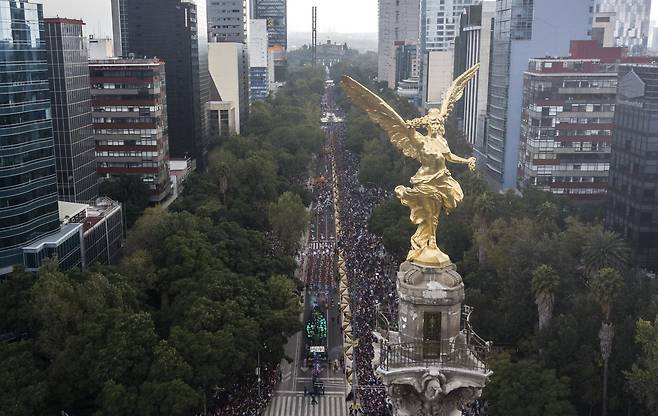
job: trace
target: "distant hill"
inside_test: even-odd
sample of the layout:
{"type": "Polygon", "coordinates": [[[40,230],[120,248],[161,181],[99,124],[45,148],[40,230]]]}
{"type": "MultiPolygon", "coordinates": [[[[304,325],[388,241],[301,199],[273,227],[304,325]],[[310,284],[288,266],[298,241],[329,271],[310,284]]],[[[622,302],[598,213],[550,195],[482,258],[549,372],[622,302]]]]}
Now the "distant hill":
{"type": "MultiPolygon", "coordinates": [[[[377,44],[378,38],[377,33],[334,33],[318,32],[318,43],[326,43],[327,40],[337,43],[347,43],[349,48],[356,49],[360,51],[377,51],[377,44]]],[[[311,43],[311,32],[288,32],[288,48],[291,50],[301,48],[303,45],[311,43]]]]}

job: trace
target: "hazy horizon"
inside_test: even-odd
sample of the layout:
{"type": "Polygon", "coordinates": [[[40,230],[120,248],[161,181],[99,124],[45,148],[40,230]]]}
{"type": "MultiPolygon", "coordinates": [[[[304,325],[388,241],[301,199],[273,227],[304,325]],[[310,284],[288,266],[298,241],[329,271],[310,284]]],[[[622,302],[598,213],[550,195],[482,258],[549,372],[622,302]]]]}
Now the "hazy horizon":
{"type": "MultiPolygon", "coordinates": [[[[288,33],[302,33],[311,31],[311,9],[314,5],[318,7],[318,31],[326,33],[376,33],[378,29],[377,25],[378,15],[378,0],[360,0],[356,1],[348,0],[288,0],[288,33]],[[347,9],[350,13],[344,13],[347,9]]],[[[56,16],[82,19],[86,24],[85,30],[87,34],[93,34],[99,37],[112,36],[111,13],[110,0],[41,0],[44,6],[44,13],[47,18],[56,16]]]]}

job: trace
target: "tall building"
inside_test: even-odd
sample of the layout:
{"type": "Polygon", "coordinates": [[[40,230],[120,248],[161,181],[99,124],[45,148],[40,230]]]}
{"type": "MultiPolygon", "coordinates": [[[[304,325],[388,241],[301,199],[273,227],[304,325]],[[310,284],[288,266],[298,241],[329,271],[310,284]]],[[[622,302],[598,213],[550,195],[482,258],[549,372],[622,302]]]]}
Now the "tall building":
{"type": "Polygon", "coordinates": [[[421,59],[419,96],[423,106],[434,106],[439,105],[444,93],[452,80],[454,41],[458,33],[460,18],[466,7],[479,3],[481,0],[420,0],[420,55],[421,59]]]}
{"type": "Polygon", "coordinates": [[[606,193],[610,160],[614,111],[617,94],[617,68],[620,63],[634,61],[649,62],[650,58],[626,57],[624,48],[598,46],[597,41],[572,41],[569,57],[551,57],[531,59],[524,75],[523,102],[519,156],[519,188],[533,186],[552,193],[566,195],[574,199],[602,199],[606,193]]]}
{"type": "Polygon", "coordinates": [[[250,0],[250,19],[265,19],[267,22],[268,37],[269,47],[278,45],[287,50],[287,0],[250,0]]]}
{"type": "Polygon", "coordinates": [[[123,57],[131,56],[163,59],[167,65],[167,77],[169,140],[171,155],[175,157],[191,156],[197,159],[200,165],[204,165],[208,144],[208,137],[205,106],[209,98],[209,80],[208,73],[206,1],[174,0],[112,0],[113,4],[114,37],[121,39],[120,50],[123,57]]]}
{"type": "Polygon", "coordinates": [[[92,90],[93,120],[98,177],[102,179],[120,175],[137,175],[149,187],[151,203],[159,203],[166,199],[171,192],[171,186],[168,168],[169,158],[168,129],[168,92],[164,62],[157,59],[109,59],[89,62],[92,90]]]}
{"type": "Polygon", "coordinates": [[[458,103],[455,113],[460,122],[462,130],[466,139],[476,150],[481,152],[483,146],[486,115],[491,47],[491,41],[493,34],[493,23],[495,12],[495,1],[484,1],[483,3],[473,6],[469,6],[462,15],[460,20],[458,35],[455,41],[455,70],[453,76],[457,77],[469,68],[476,64],[480,64],[479,71],[466,87],[463,100],[458,103]]]}
{"type": "Polygon", "coordinates": [[[49,95],[48,68],[42,5],[25,1],[9,0],[0,0],[0,29],[3,39],[0,43],[0,52],[2,56],[0,63],[0,152],[2,159],[0,170],[0,274],[11,272],[11,266],[23,262],[22,246],[59,229],[57,199],[56,168],[52,127],[52,114],[49,95]]]}
{"type": "Polygon", "coordinates": [[[523,74],[527,67],[529,59],[539,56],[565,56],[568,52],[570,40],[588,39],[591,26],[590,0],[540,0],[517,2],[505,0],[497,0],[491,57],[486,132],[483,146],[486,157],[481,157],[481,164],[488,175],[498,187],[506,190],[515,188],[517,183],[518,158],[523,88],[523,74]]]}
{"type": "Polygon", "coordinates": [[[244,44],[238,43],[222,42],[222,43],[209,43],[209,68],[212,82],[218,91],[220,101],[228,102],[232,102],[236,110],[236,116],[235,125],[240,127],[236,129],[239,134],[241,128],[244,128],[248,118],[249,106],[249,63],[247,49],[244,44]]]}
{"type": "Polygon", "coordinates": [[[623,235],[631,247],[634,265],[658,271],[658,65],[622,65],[619,70],[618,91],[614,122],[615,126],[612,141],[612,161],[610,167],[609,196],[606,224],[623,235]]]}
{"type": "Polygon", "coordinates": [[[395,74],[395,43],[401,41],[418,42],[419,37],[420,13],[420,0],[379,0],[378,17],[378,80],[387,82],[390,89],[396,89],[395,74]]]}
{"type": "Polygon", "coordinates": [[[614,32],[613,36],[616,41],[616,46],[627,47],[630,55],[640,55],[646,53],[651,30],[650,18],[651,8],[651,0],[595,0],[594,13],[614,13],[614,32]]]}
{"type": "Polygon", "coordinates": [[[91,99],[88,63],[87,42],[83,36],[83,21],[60,18],[47,18],[45,22],[45,26],[48,63],[48,69],[57,173],[57,186],[60,200],[72,202],[86,202],[98,197],[98,191],[91,108],[91,99]]]}
{"type": "Polygon", "coordinates": [[[230,42],[247,43],[247,11],[246,0],[207,0],[208,38],[210,42],[230,42]]]}
{"type": "Polygon", "coordinates": [[[287,77],[287,60],[286,56],[287,44],[287,0],[250,0],[250,19],[265,19],[267,22],[268,42],[274,61],[274,81],[279,82],[285,81],[287,77]]]}
{"type": "Polygon", "coordinates": [[[267,23],[266,19],[250,19],[250,29],[248,45],[250,102],[266,99],[269,94],[270,75],[273,70],[273,57],[268,48],[267,23]]]}

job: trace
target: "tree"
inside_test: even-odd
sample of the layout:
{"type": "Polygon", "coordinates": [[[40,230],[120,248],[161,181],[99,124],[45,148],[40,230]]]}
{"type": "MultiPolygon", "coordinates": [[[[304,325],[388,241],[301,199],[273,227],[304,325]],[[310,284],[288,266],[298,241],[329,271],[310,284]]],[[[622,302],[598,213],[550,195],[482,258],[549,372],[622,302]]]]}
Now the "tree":
{"type": "Polygon", "coordinates": [[[474,220],[478,225],[476,237],[476,240],[478,244],[478,260],[480,264],[483,264],[486,259],[486,243],[488,226],[492,219],[495,208],[495,202],[490,192],[486,192],[478,196],[475,202],[475,216],[474,220]]]}
{"type": "Polygon", "coordinates": [[[602,402],[602,416],[606,416],[607,412],[607,393],[608,363],[611,353],[614,330],[613,325],[610,319],[613,301],[623,289],[624,285],[623,279],[618,271],[609,267],[605,267],[596,272],[591,278],[590,287],[593,297],[600,307],[604,316],[599,333],[601,352],[604,364],[602,402]]]}
{"type": "Polygon", "coordinates": [[[553,416],[576,416],[576,411],[568,399],[569,395],[569,379],[565,377],[557,377],[555,370],[543,368],[538,362],[528,359],[515,362],[505,353],[491,360],[491,367],[494,374],[484,392],[484,398],[489,402],[489,416],[523,416],[530,415],[553,416]]]}
{"type": "Polygon", "coordinates": [[[649,412],[652,414],[658,413],[658,314],[653,322],[639,319],[636,324],[635,340],[641,349],[641,354],[633,365],[631,370],[625,373],[628,381],[629,388],[638,401],[642,402],[649,412]]]}
{"type": "Polygon", "coordinates": [[[621,271],[625,270],[628,264],[630,251],[623,239],[619,235],[612,231],[604,230],[598,227],[589,235],[583,249],[583,264],[586,274],[590,275],[595,272],[606,267],[610,267],[621,271]]]}
{"type": "Polygon", "coordinates": [[[150,192],[149,188],[145,185],[140,176],[130,175],[121,175],[101,182],[99,189],[99,194],[104,195],[123,204],[127,227],[131,227],[134,223],[148,206],[150,192]]]}
{"type": "Polygon", "coordinates": [[[549,322],[553,314],[555,292],[559,285],[559,276],[552,267],[542,264],[535,269],[532,274],[532,288],[535,295],[535,302],[538,308],[539,324],[538,326],[541,331],[549,322]]]}
{"type": "Polygon", "coordinates": [[[291,192],[283,192],[275,203],[270,204],[269,211],[269,221],[275,234],[283,246],[286,253],[291,254],[296,251],[302,234],[308,225],[309,215],[305,208],[299,195],[291,192]]]}

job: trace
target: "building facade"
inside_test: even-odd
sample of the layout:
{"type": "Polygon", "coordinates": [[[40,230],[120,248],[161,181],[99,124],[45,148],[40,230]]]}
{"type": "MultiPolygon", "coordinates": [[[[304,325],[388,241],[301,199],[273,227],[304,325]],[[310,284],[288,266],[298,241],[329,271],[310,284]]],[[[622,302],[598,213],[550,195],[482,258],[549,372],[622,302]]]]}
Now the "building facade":
{"type": "Polygon", "coordinates": [[[269,94],[270,74],[273,69],[273,58],[268,49],[267,21],[264,19],[250,19],[250,30],[248,42],[249,72],[249,88],[250,102],[266,99],[269,94]]]}
{"type": "Polygon", "coordinates": [[[498,188],[505,190],[516,188],[517,182],[518,161],[523,85],[523,74],[527,67],[529,59],[542,55],[565,56],[568,52],[570,40],[589,39],[591,13],[589,0],[548,0],[522,1],[497,0],[494,24],[487,109],[486,131],[483,146],[485,156],[480,156],[480,165],[498,188]]]}
{"type": "Polygon", "coordinates": [[[49,95],[48,64],[42,6],[28,1],[0,0],[0,28],[4,38],[0,45],[0,52],[3,57],[0,68],[0,153],[2,161],[0,165],[0,275],[9,272],[12,266],[23,262],[22,247],[49,233],[56,232],[59,228],[57,201],[56,168],[52,127],[52,113],[49,95]]]}
{"type": "Polygon", "coordinates": [[[524,77],[521,129],[521,138],[519,150],[519,188],[536,187],[552,193],[566,195],[574,199],[604,198],[607,187],[617,83],[617,62],[622,62],[624,58],[623,48],[599,48],[595,41],[573,41],[570,56],[565,58],[541,58],[531,59],[524,77]]]}
{"type": "Polygon", "coordinates": [[[81,251],[82,257],[82,267],[85,268],[97,264],[109,265],[117,262],[123,243],[123,220],[121,204],[107,197],[101,197],[88,204],[72,203],[60,201],[59,206],[60,221],[64,224],[82,224],[82,232],[81,251]]]}
{"type": "Polygon", "coordinates": [[[268,41],[268,46],[272,47],[276,45],[283,47],[283,49],[287,49],[287,0],[250,0],[250,19],[264,19],[267,21],[268,41]]]}
{"type": "Polygon", "coordinates": [[[479,71],[466,87],[463,100],[458,103],[455,109],[455,113],[461,125],[462,130],[466,139],[477,151],[481,151],[483,146],[486,115],[490,60],[491,46],[491,41],[493,34],[493,23],[495,11],[495,2],[486,1],[480,4],[468,7],[462,15],[460,19],[458,35],[455,41],[455,66],[454,77],[458,76],[474,65],[480,63],[479,71]]]}
{"type": "Polygon", "coordinates": [[[207,0],[207,7],[208,31],[208,38],[210,42],[230,42],[247,43],[247,7],[246,0],[207,0]]]}
{"type": "Polygon", "coordinates": [[[614,122],[615,126],[612,141],[612,159],[610,167],[609,190],[609,201],[605,224],[620,233],[627,241],[632,251],[633,264],[654,271],[658,271],[658,65],[622,65],[619,70],[618,91],[614,122]]]}
{"type": "Polygon", "coordinates": [[[86,202],[98,197],[98,190],[91,109],[91,100],[88,62],[87,43],[83,36],[83,21],[60,18],[46,18],[45,22],[46,42],[48,53],[48,69],[57,173],[57,186],[60,200],[72,202],[86,202]]]}
{"type": "Polygon", "coordinates": [[[614,31],[613,36],[616,41],[616,46],[626,47],[631,55],[641,55],[646,53],[651,30],[650,14],[651,12],[651,0],[595,0],[594,13],[614,13],[614,31]]]}
{"type": "Polygon", "coordinates": [[[403,42],[407,41],[417,43],[419,38],[420,18],[420,0],[379,0],[378,15],[378,80],[387,82],[390,89],[395,89],[397,85],[395,79],[395,72],[396,66],[395,62],[396,42],[403,42]]]}
{"type": "Polygon", "coordinates": [[[460,18],[466,7],[477,4],[481,0],[420,0],[420,7],[420,65],[421,78],[419,93],[422,106],[437,106],[450,83],[445,81],[452,76],[454,45],[455,38],[458,34],[460,18]],[[446,67],[450,75],[445,76],[444,71],[446,67]]]}
{"type": "Polygon", "coordinates": [[[205,104],[209,99],[208,52],[206,1],[158,0],[112,0],[114,37],[121,39],[120,45],[122,57],[131,56],[163,59],[167,64],[167,75],[169,140],[171,154],[176,157],[190,156],[196,158],[200,165],[204,165],[208,144],[205,104]]]}
{"type": "Polygon", "coordinates": [[[171,192],[168,168],[169,155],[168,132],[168,108],[165,63],[157,59],[109,59],[111,60],[90,61],[89,65],[91,77],[94,133],[98,176],[102,179],[122,175],[138,175],[150,190],[150,200],[154,203],[162,202],[171,192]]]}
{"type": "Polygon", "coordinates": [[[235,124],[243,129],[248,119],[249,109],[249,62],[247,49],[244,44],[238,43],[222,42],[222,43],[209,43],[209,66],[211,79],[219,94],[218,101],[232,102],[237,110],[235,124]]]}

